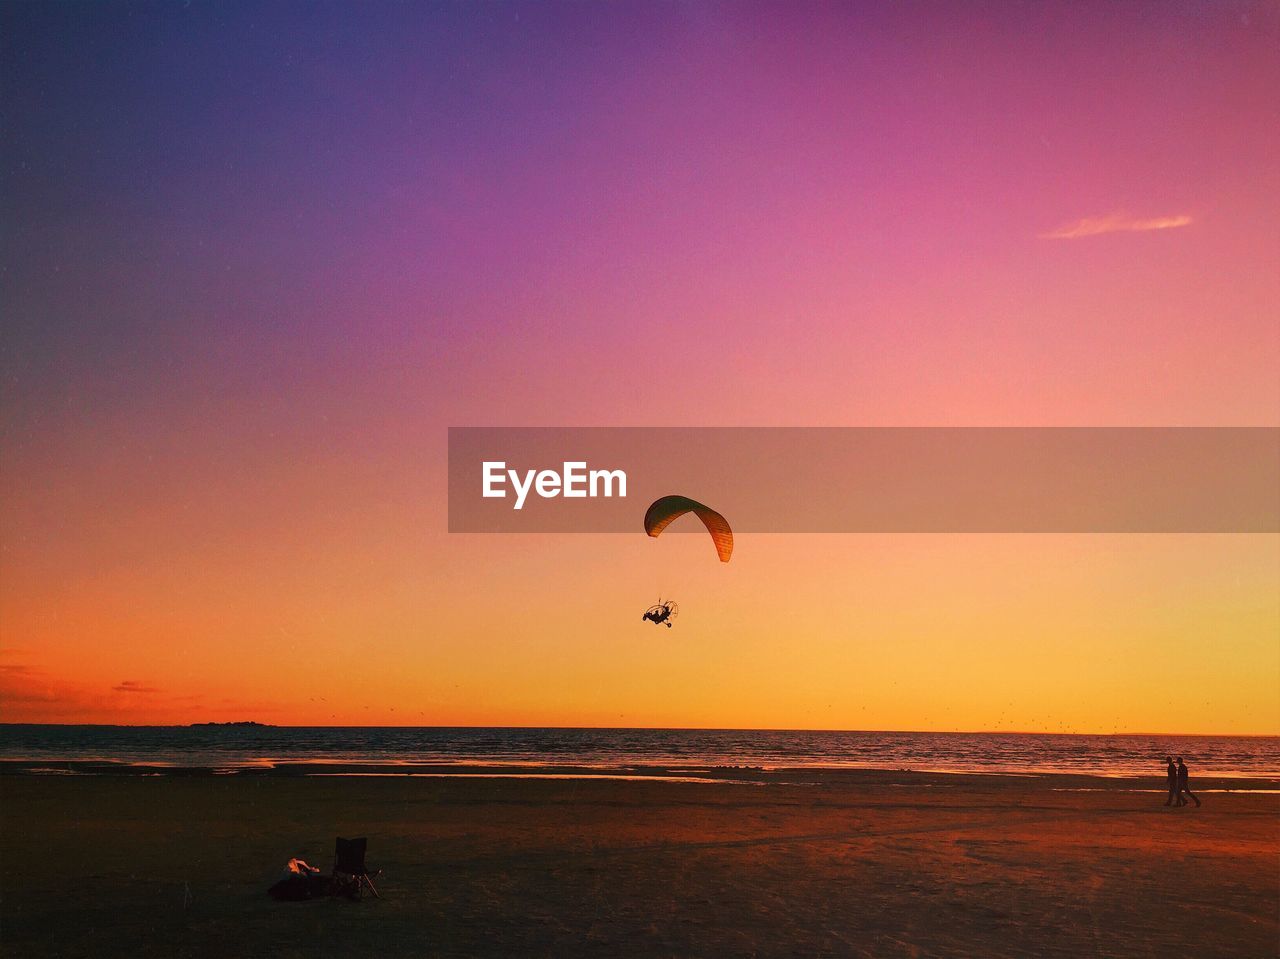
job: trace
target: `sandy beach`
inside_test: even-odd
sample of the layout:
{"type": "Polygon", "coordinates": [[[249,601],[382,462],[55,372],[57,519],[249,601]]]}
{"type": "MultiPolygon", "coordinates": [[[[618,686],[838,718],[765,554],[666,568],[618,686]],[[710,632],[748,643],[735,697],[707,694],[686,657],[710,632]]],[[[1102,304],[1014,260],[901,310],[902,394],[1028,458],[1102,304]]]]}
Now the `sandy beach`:
{"type": "Polygon", "coordinates": [[[0,775],[4,863],[3,951],[13,956],[298,957],[333,956],[1124,956],[1275,956],[1280,906],[1280,795],[1240,791],[1273,783],[1200,781],[1204,808],[1166,809],[1157,782],[1046,776],[958,776],[860,771],[702,772],[710,781],[403,776],[311,776],[301,767],[291,774],[0,775]],[[335,835],[368,835],[381,900],[274,903],[265,893],[291,855],[329,869],[335,835]]]}

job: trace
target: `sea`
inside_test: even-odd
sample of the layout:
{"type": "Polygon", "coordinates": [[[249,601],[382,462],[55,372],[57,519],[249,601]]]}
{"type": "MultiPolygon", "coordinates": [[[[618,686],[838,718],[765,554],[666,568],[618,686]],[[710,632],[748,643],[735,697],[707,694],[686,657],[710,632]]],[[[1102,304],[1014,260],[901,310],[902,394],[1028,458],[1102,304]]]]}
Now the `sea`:
{"type": "Polygon", "coordinates": [[[1183,756],[1196,776],[1280,778],[1280,736],[1095,735],[1002,733],[620,728],[306,727],[246,725],[146,726],[0,724],[0,761],[31,763],[92,763],[150,767],[205,768],[228,772],[302,764],[405,766],[507,766],[620,770],[640,768],[853,768],[972,773],[1064,773],[1108,776],[1163,775],[1165,756],[1183,756]]]}

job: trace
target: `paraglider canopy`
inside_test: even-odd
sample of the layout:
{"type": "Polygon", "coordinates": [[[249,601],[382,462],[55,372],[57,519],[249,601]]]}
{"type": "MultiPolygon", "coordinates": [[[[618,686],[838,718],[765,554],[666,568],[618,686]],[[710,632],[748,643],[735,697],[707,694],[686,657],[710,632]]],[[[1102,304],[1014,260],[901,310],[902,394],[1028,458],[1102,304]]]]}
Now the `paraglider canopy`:
{"type": "Polygon", "coordinates": [[[721,562],[728,563],[734,546],[732,530],[724,516],[701,503],[684,496],[670,495],[659,498],[648,507],[644,520],[645,532],[652,537],[657,537],[670,523],[687,513],[692,512],[700,519],[711,535],[721,562]]]}

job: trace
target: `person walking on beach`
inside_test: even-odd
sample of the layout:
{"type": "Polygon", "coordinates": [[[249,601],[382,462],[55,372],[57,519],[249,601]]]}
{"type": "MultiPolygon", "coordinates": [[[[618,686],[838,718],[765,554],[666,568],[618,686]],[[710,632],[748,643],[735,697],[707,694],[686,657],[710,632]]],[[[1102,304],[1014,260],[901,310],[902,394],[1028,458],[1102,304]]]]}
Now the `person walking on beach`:
{"type": "Polygon", "coordinates": [[[1166,757],[1167,769],[1167,779],[1168,797],[1164,805],[1168,807],[1176,804],[1180,805],[1179,798],[1178,771],[1176,766],[1172,757],[1166,757]]]}
{"type": "Polygon", "coordinates": [[[1188,784],[1188,770],[1181,756],[1177,758],[1178,805],[1187,805],[1184,796],[1190,797],[1194,801],[1197,808],[1201,807],[1201,802],[1190,790],[1188,784]]]}

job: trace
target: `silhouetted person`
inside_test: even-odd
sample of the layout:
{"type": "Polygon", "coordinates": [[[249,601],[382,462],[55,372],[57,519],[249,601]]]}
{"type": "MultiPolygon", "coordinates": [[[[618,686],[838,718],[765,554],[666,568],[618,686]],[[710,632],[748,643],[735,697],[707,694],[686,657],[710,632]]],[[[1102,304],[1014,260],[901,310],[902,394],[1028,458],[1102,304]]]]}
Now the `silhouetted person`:
{"type": "Polygon", "coordinates": [[[1189,797],[1194,801],[1197,808],[1201,806],[1201,802],[1190,790],[1188,784],[1188,770],[1181,756],[1177,759],[1177,778],[1179,793],[1179,805],[1186,805],[1186,800],[1181,797],[1185,796],[1189,797]]]}
{"type": "Polygon", "coordinates": [[[1178,773],[1177,767],[1172,757],[1166,757],[1167,769],[1167,779],[1168,797],[1165,804],[1167,806],[1178,804],[1179,796],[1178,773]]]}

